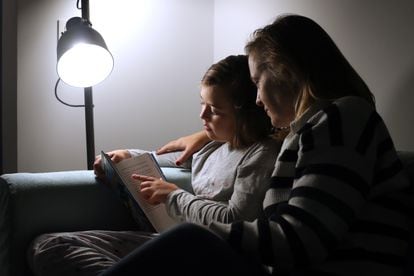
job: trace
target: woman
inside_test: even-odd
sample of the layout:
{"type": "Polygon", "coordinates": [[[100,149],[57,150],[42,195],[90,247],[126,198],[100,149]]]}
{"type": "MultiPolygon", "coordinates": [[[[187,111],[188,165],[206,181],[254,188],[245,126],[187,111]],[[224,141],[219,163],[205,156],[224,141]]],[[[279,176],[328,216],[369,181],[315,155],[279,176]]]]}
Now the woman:
{"type": "MultiPolygon", "coordinates": [[[[171,274],[186,274],[187,269],[173,266],[177,258],[166,259],[164,267],[155,267],[151,257],[181,256],[184,250],[191,253],[187,262],[194,263],[192,269],[203,263],[193,256],[205,256],[220,249],[223,254],[216,253],[216,262],[210,262],[210,268],[200,275],[256,275],[272,273],[272,275],[402,275],[409,236],[407,199],[404,194],[410,187],[408,179],[402,172],[402,166],[384,122],[375,110],[374,97],[364,82],[348,62],[326,32],[316,23],[310,19],[299,15],[286,15],[278,18],[271,24],[254,32],[252,40],[246,45],[251,77],[258,89],[257,104],[263,107],[275,128],[281,130],[289,129],[276,162],[270,185],[263,203],[266,218],[248,222],[236,222],[229,225],[213,223],[209,226],[210,232],[193,225],[180,226],[152,241],[109,270],[103,275],[124,275],[139,271],[143,274],[160,275],[167,272],[171,274]],[[167,249],[180,244],[180,251],[167,249]],[[226,261],[220,261],[226,256],[226,261]]],[[[158,152],[178,149],[185,150],[177,162],[184,160],[208,138],[200,133],[170,142],[158,152]]]]}
{"type": "MultiPolygon", "coordinates": [[[[144,197],[152,204],[165,203],[170,216],[179,221],[191,222],[199,225],[206,226],[213,222],[228,223],[239,220],[251,221],[264,215],[261,204],[269,184],[266,180],[270,177],[276,157],[273,152],[280,150],[280,142],[270,137],[272,129],[269,119],[261,108],[255,105],[256,89],[249,76],[247,56],[239,55],[225,58],[209,68],[201,81],[201,116],[206,136],[213,141],[206,145],[194,156],[191,165],[193,194],[179,188],[173,183],[141,175],[133,175],[144,197]]],[[[36,275],[96,275],[114,264],[134,249],[154,237],[153,233],[147,233],[131,231],[95,231],[44,234],[35,240],[29,252],[29,262],[36,275]]],[[[109,153],[113,160],[119,161],[132,155],[139,154],[140,150],[117,150],[109,153]]],[[[170,162],[177,154],[170,154],[157,157],[161,163],[170,162]]],[[[94,165],[96,174],[101,177],[101,159],[97,158],[94,165]]],[[[141,229],[147,229],[146,225],[140,225],[141,229]]]]}

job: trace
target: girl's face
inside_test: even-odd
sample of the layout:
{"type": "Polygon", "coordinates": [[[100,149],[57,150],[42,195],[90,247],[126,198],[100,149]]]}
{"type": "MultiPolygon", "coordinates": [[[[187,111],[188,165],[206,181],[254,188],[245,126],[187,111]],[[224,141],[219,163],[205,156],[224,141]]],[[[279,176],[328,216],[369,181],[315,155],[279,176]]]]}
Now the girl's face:
{"type": "Polygon", "coordinates": [[[201,100],[201,110],[200,117],[202,120],[204,128],[209,138],[216,141],[225,142],[230,142],[235,135],[236,121],[234,108],[228,99],[225,92],[222,87],[202,86],[200,94],[201,100]]]}
{"type": "Polygon", "coordinates": [[[281,81],[280,83],[275,82],[274,78],[271,73],[265,70],[261,71],[258,70],[258,65],[253,56],[249,56],[249,68],[252,81],[256,84],[257,90],[257,95],[256,104],[263,107],[266,113],[271,119],[272,125],[277,128],[284,127],[288,127],[295,118],[295,108],[296,96],[290,91],[285,87],[281,81]]]}

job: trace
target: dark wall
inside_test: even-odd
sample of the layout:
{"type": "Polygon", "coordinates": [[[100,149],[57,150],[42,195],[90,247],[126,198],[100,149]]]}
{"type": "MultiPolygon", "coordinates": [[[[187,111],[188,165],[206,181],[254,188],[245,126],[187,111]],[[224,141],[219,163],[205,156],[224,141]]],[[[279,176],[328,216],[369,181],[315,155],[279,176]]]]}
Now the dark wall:
{"type": "Polygon", "coordinates": [[[13,0],[0,0],[0,13],[1,17],[0,30],[1,47],[0,62],[0,167],[0,173],[11,173],[17,171],[17,15],[17,1],[13,0]]]}
{"type": "MultiPolygon", "coordinates": [[[[2,120],[3,116],[3,112],[2,104],[3,106],[2,93],[3,89],[2,88],[2,83],[3,70],[2,66],[3,62],[2,53],[2,44],[1,42],[0,49],[0,112],[1,116],[0,125],[0,174],[4,173],[3,172],[3,125],[2,120]]],[[[3,26],[2,22],[3,20],[0,20],[0,39],[2,43],[3,41],[3,31],[2,33],[3,26]]],[[[3,2],[4,1],[0,0],[0,18],[2,19],[3,17],[3,2]]]]}

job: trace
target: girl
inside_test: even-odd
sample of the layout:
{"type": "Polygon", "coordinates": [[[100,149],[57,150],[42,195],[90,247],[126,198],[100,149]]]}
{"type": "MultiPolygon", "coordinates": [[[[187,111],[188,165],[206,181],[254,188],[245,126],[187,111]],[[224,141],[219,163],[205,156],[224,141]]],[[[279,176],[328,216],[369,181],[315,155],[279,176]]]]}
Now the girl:
{"type": "MultiPolygon", "coordinates": [[[[191,222],[205,227],[214,222],[229,223],[240,220],[252,221],[258,217],[264,216],[261,206],[276,157],[275,153],[280,149],[280,143],[270,137],[272,129],[269,119],[261,108],[255,104],[256,94],[255,86],[250,80],[247,57],[240,55],[227,57],[209,68],[201,81],[201,110],[200,117],[203,123],[205,135],[212,141],[206,145],[193,157],[192,162],[186,163],[191,165],[193,194],[179,188],[173,183],[141,175],[133,175],[145,198],[152,204],[164,202],[170,216],[179,221],[191,222]]],[[[29,263],[36,275],[96,275],[113,265],[133,250],[154,237],[153,233],[146,233],[134,231],[94,231],[44,234],[34,240],[29,252],[29,263]]],[[[113,160],[118,161],[136,154],[141,150],[117,150],[109,153],[113,160]]],[[[176,153],[158,156],[159,162],[164,164],[176,158],[176,153]]],[[[101,159],[97,158],[94,165],[96,174],[101,177],[101,159]]],[[[146,229],[146,225],[140,225],[141,229],[146,229]]]]}

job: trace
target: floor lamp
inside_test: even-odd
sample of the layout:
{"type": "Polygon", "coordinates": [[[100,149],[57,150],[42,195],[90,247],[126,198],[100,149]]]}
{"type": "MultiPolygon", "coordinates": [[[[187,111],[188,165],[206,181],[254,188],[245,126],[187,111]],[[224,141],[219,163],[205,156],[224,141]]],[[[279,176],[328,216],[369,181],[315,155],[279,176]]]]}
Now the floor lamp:
{"type": "Polygon", "coordinates": [[[94,132],[93,109],[92,86],[97,84],[102,81],[111,73],[114,63],[113,58],[107,47],[105,42],[101,35],[91,27],[92,25],[89,19],[89,0],[81,0],[81,5],[82,17],[74,17],[68,20],[66,24],[66,31],[62,33],[57,45],[57,73],[62,81],[72,86],[84,88],[84,98],[86,137],[87,161],[88,170],[93,169],[93,164],[95,157],[94,132]]]}

